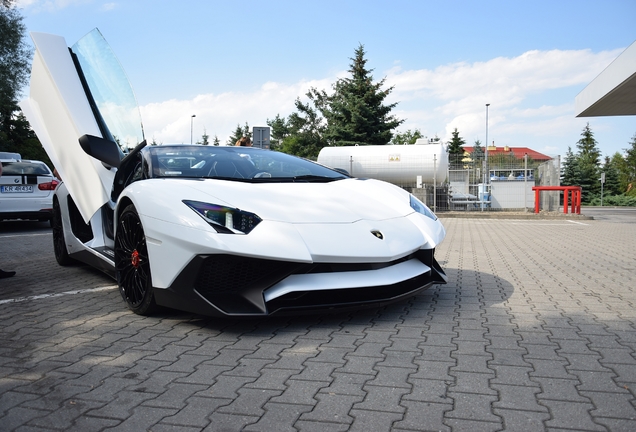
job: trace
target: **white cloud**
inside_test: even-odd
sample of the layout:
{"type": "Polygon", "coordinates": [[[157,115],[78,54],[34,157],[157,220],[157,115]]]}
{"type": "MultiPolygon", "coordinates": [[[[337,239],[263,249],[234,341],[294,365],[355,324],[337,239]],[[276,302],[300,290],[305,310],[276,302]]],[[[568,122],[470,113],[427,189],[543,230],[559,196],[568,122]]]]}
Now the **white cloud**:
{"type": "Polygon", "coordinates": [[[529,51],[513,58],[500,57],[484,62],[467,63],[463,62],[440,66],[434,70],[412,70],[404,71],[395,66],[387,73],[387,84],[396,86],[391,100],[402,101],[401,106],[410,118],[408,107],[426,106],[430,112],[435,114],[431,120],[437,124],[435,131],[443,130],[442,139],[449,140],[452,129],[457,128],[470,145],[477,139],[485,140],[485,104],[490,102],[489,141],[495,139],[506,145],[532,146],[539,138],[549,136],[553,143],[578,127],[579,123],[574,117],[573,99],[569,94],[565,100],[562,90],[577,86],[581,89],[621,53],[621,49],[594,53],[589,50],[571,50],[529,51]]]}
{"type": "Polygon", "coordinates": [[[116,9],[118,6],[118,4],[113,2],[109,2],[111,3],[104,3],[100,8],[100,10],[106,12],[116,9]]]}
{"type": "Polygon", "coordinates": [[[256,91],[252,93],[229,92],[218,94],[201,94],[190,100],[172,100],[144,105],[140,107],[145,129],[146,138],[162,143],[176,143],[189,142],[191,115],[197,115],[193,120],[193,129],[194,141],[200,140],[204,130],[212,137],[216,135],[224,143],[239,123],[243,125],[247,120],[250,126],[265,126],[268,118],[272,119],[279,113],[285,117],[295,110],[294,101],[305,94],[310,87],[327,88],[333,80],[301,81],[292,85],[272,82],[265,83],[256,91]]]}
{"type": "MultiPolygon", "coordinates": [[[[402,70],[398,65],[388,71],[386,85],[395,87],[387,102],[400,102],[394,112],[397,117],[408,119],[399,130],[419,128],[425,136],[438,136],[446,141],[455,127],[470,145],[478,138],[484,143],[485,127],[485,102],[490,103],[489,115],[489,141],[495,140],[497,145],[527,146],[539,149],[564,152],[573,136],[579,137],[581,120],[574,117],[572,87],[582,88],[620,54],[621,49],[594,53],[589,50],[552,50],[548,51],[529,51],[513,58],[500,57],[484,62],[447,64],[432,70],[402,70]]],[[[265,120],[278,114],[285,116],[294,111],[294,99],[304,95],[309,87],[329,90],[336,76],[320,80],[291,83],[265,82],[257,91],[249,93],[233,92],[200,95],[191,100],[173,100],[149,104],[141,107],[147,138],[165,142],[189,142],[191,114],[196,114],[194,121],[194,140],[200,139],[204,127],[210,136],[218,135],[223,143],[238,124],[248,123],[252,126],[265,125],[265,120]]]]}
{"type": "Polygon", "coordinates": [[[590,81],[619,54],[621,50],[607,51],[595,54],[588,50],[568,51],[555,50],[547,51],[535,51],[527,52],[517,57],[509,58],[499,57],[486,62],[466,63],[458,63],[440,66],[434,70],[419,70],[403,71],[398,67],[391,68],[387,75],[387,84],[395,86],[395,96],[403,99],[419,92],[427,93],[441,100],[460,100],[477,94],[486,97],[491,97],[493,103],[506,103],[513,96],[522,97],[531,93],[586,83],[590,81]]]}
{"type": "Polygon", "coordinates": [[[560,105],[548,106],[550,105],[543,105],[539,107],[523,108],[512,108],[511,113],[520,118],[529,118],[549,116],[567,115],[571,114],[574,108],[573,105],[573,100],[572,102],[560,105]]]}
{"type": "Polygon", "coordinates": [[[76,5],[84,4],[92,2],[92,0],[17,0],[16,6],[23,8],[29,8],[36,12],[45,11],[51,12],[57,10],[76,5]]]}

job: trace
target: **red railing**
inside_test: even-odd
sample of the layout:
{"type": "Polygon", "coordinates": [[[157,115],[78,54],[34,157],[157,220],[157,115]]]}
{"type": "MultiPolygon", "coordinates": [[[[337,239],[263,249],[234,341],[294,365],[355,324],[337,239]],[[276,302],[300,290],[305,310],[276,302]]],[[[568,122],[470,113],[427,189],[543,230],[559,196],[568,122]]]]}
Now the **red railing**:
{"type": "Polygon", "coordinates": [[[580,214],[581,210],[581,186],[535,186],[531,188],[535,193],[535,213],[540,213],[540,191],[564,191],[564,211],[563,209],[564,215],[568,213],[569,202],[571,202],[571,213],[576,214],[580,214]],[[570,198],[570,191],[571,193],[571,201],[570,198]]]}

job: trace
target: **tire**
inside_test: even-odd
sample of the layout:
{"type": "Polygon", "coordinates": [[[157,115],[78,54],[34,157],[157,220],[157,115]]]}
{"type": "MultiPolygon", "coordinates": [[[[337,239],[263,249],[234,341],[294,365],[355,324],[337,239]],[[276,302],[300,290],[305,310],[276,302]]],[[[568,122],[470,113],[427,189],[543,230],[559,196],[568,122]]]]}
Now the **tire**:
{"type": "Polygon", "coordinates": [[[69,256],[66,246],[61,210],[59,200],[55,198],[53,201],[53,214],[50,222],[51,224],[53,241],[54,253],[56,260],[60,266],[68,266],[74,264],[75,260],[69,256]]]}
{"type": "Polygon", "coordinates": [[[140,315],[149,315],[157,310],[153,292],[150,265],[145,235],[141,222],[135,207],[131,204],[125,208],[118,219],[115,240],[115,270],[120,292],[129,309],[140,315]]]}

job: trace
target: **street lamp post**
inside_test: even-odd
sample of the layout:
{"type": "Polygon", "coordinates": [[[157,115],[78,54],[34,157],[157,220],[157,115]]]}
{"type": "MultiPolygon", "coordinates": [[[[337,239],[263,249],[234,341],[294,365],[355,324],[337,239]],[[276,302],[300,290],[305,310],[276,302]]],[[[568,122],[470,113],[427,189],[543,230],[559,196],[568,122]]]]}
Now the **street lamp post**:
{"type": "Polygon", "coordinates": [[[487,184],[489,183],[489,179],[488,154],[488,109],[490,105],[488,102],[485,106],[486,106],[486,126],[485,153],[485,157],[483,169],[484,172],[482,188],[482,196],[480,197],[481,201],[481,208],[482,212],[486,205],[485,201],[487,196],[487,184]]]}
{"type": "Polygon", "coordinates": [[[490,104],[488,102],[486,105],[486,140],[485,147],[486,145],[485,152],[486,173],[487,184],[489,182],[489,178],[490,178],[488,170],[488,148],[489,144],[488,137],[488,112],[490,104]]]}
{"type": "Polygon", "coordinates": [[[193,120],[196,116],[197,115],[192,115],[191,118],[191,146],[193,143],[193,120]]]}

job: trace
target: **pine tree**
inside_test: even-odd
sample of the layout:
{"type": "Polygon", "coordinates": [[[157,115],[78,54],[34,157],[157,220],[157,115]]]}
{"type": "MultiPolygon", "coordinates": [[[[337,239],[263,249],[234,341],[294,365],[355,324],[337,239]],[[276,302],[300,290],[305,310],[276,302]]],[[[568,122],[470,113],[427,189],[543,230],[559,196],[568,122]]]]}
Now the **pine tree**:
{"type": "Polygon", "coordinates": [[[7,144],[6,151],[18,153],[25,159],[32,159],[45,162],[52,170],[54,167],[46,152],[37,137],[35,133],[31,128],[29,123],[21,111],[17,111],[12,118],[10,122],[11,126],[7,134],[5,135],[7,144]]]}
{"type": "Polygon", "coordinates": [[[615,157],[618,155],[619,159],[623,157],[618,153],[611,158],[608,156],[605,157],[604,164],[601,170],[601,172],[605,174],[605,181],[603,187],[603,191],[605,196],[610,195],[618,195],[622,193],[619,178],[619,169],[617,165],[615,157]]]}
{"type": "Polygon", "coordinates": [[[324,135],[325,140],[332,145],[370,145],[386,144],[390,142],[392,137],[392,131],[405,121],[391,115],[391,111],[398,103],[385,105],[384,100],[392,91],[393,87],[383,90],[385,78],[374,84],[371,73],[372,69],[366,69],[365,51],[363,45],[358,46],[349,69],[350,77],[339,79],[333,86],[334,94],[328,95],[324,90],[320,91],[312,88],[307,95],[316,108],[325,118],[327,123],[324,135]]]}
{"type": "Polygon", "coordinates": [[[279,150],[283,152],[307,158],[316,159],[321,149],[327,145],[324,136],[324,132],[325,128],[322,117],[320,117],[316,109],[309,104],[304,104],[298,98],[295,102],[297,110],[288,117],[287,126],[290,134],[282,140],[279,150]]]}
{"type": "Polygon", "coordinates": [[[249,126],[247,121],[243,127],[238,123],[234,132],[228,139],[226,143],[229,146],[234,146],[238,140],[240,140],[243,136],[247,137],[251,139],[251,134],[249,126]]]}
{"type": "Polygon", "coordinates": [[[571,147],[568,147],[568,150],[566,154],[563,162],[563,166],[561,172],[561,185],[568,186],[579,185],[580,179],[580,174],[578,166],[578,160],[576,156],[572,151],[571,147]]]}
{"type": "Polygon", "coordinates": [[[213,141],[213,145],[215,146],[219,146],[220,145],[220,141],[217,135],[215,134],[213,141]]]}
{"type": "Polygon", "coordinates": [[[204,145],[209,145],[209,136],[204,127],[204,133],[202,134],[202,138],[200,142],[197,142],[197,144],[204,145]]]}
{"type": "Polygon", "coordinates": [[[448,143],[448,153],[454,155],[463,155],[464,153],[463,147],[466,143],[463,138],[459,137],[459,133],[456,127],[452,133],[452,139],[448,143]]]}
{"type": "Polygon", "coordinates": [[[623,170],[621,170],[621,175],[624,180],[625,189],[624,189],[627,194],[631,196],[636,196],[636,133],[635,133],[630,143],[630,148],[626,149],[625,166],[623,170]]]}
{"type": "Polygon", "coordinates": [[[480,140],[476,140],[473,145],[472,160],[476,163],[484,159],[485,155],[484,149],[481,145],[481,144],[480,140]]]}
{"type": "Polygon", "coordinates": [[[283,140],[290,134],[290,127],[286,119],[277,114],[273,120],[267,119],[266,123],[271,129],[270,149],[275,149],[282,145],[283,140]]]}
{"type": "Polygon", "coordinates": [[[600,179],[599,167],[601,155],[588,122],[581,134],[582,138],[577,143],[578,152],[577,155],[577,163],[580,175],[579,180],[579,184],[582,188],[582,202],[589,203],[595,197],[600,195],[600,179]]]}
{"type": "Polygon", "coordinates": [[[481,140],[476,139],[473,145],[473,150],[470,156],[472,168],[471,173],[471,182],[481,183],[483,180],[483,173],[484,163],[483,163],[485,156],[484,149],[481,144],[481,140]]]}

